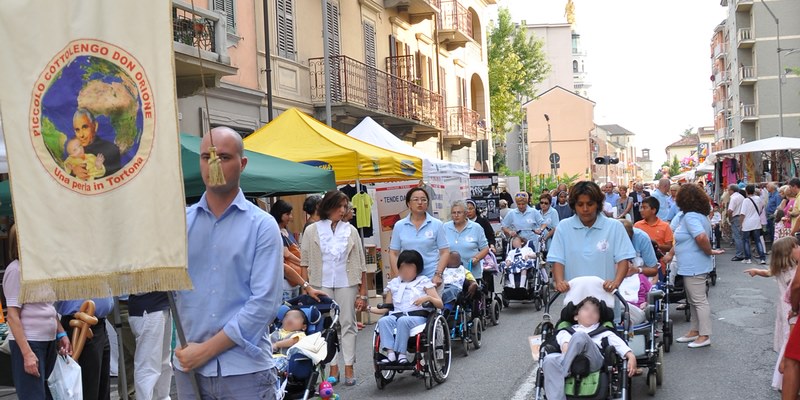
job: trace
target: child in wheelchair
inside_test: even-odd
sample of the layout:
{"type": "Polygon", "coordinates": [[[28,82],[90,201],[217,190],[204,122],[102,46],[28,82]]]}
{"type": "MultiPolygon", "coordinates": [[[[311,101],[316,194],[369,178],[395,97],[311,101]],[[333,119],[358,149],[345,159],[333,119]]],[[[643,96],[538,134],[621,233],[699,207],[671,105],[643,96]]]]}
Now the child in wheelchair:
{"type": "MultiPolygon", "coordinates": [[[[429,312],[422,305],[429,302],[435,307],[441,309],[443,304],[432,281],[422,273],[423,269],[423,259],[419,252],[412,250],[405,250],[400,253],[397,262],[399,275],[388,283],[385,304],[393,304],[393,311],[378,321],[381,348],[387,350],[386,358],[380,361],[381,364],[407,364],[411,362],[406,354],[411,330],[416,327],[426,323],[429,312]]],[[[385,314],[390,311],[386,309],[368,307],[369,312],[377,314],[385,314]]]]}
{"type": "Polygon", "coordinates": [[[588,363],[588,371],[595,371],[601,368],[605,361],[600,349],[604,340],[612,347],[619,356],[627,359],[627,376],[632,377],[636,371],[636,357],[626,343],[611,329],[605,328],[600,322],[600,318],[602,303],[596,297],[590,296],[582,300],[575,308],[574,320],[575,324],[558,332],[556,336],[556,341],[561,352],[549,354],[544,358],[542,365],[544,377],[544,389],[548,400],[559,400],[566,399],[565,388],[565,378],[571,374],[573,363],[578,358],[588,363]]]}
{"type": "Polygon", "coordinates": [[[443,303],[448,304],[454,302],[458,297],[468,281],[468,294],[472,295],[477,287],[474,277],[471,272],[464,267],[461,263],[461,254],[455,251],[451,251],[449,255],[447,266],[443,272],[443,281],[444,289],[442,290],[441,297],[443,303]]]}

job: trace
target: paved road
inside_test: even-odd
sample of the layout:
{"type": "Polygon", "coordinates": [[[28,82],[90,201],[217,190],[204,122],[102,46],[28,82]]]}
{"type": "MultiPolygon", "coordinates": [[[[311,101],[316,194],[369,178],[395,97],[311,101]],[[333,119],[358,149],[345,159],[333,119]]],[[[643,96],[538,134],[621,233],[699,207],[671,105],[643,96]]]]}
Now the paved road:
{"type": "MultiPolygon", "coordinates": [[[[729,261],[730,255],[719,257],[718,268],[720,279],[710,292],[714,323],[713,345],[709,348],[693,350],[677,343],[666,357],[665,382],[654,398],[664,399],[709,400],[720,399],[774,399],[779,397],[769,388],[776,355],[772,350],[772,339],[775,314],[776,284],[772,279],[750,278],[742,273],[746,265],[729,261]]],[[[358,339],[357,385],[353,387],[336,386],[336,391],[345,399],[393,398],[438,399],[527,399],[531,398],[533,363],[526,339],[541,319],[541,312],[535,312],[532,305],[514,304],[509,308],[503,310],[500,326],[490,328],[483,334],[484,347],[464,357],[459,349],[455,350],[450,376],[445,383],[426,391],[423,382],[407,374],[399,375],[397,379],[383,390],[378,390],[372,377],[371,354],[371,325],[360,333],[358,339]]],[[[644,378],[636,378],[633,383],[633,398],[647,398],[644,378]]],[[[689,328],[680,312],[674,312],[676,337],[689,328]]],[[[0,387],[0,399],[16,399],[12,390],[0,387]]]]}
{"type": "MultiPolygon", "coordinates": [[[[665,383],[654,397],[664,399],[775,399],[778,395],[769,388],[776,355],[772,350],[772,338],[775,314],[776,284],[772,279],[750,278],[741,272],[745,269],[744,264],[731,262],[729,256],[719,257],[718,267],[719,281],[710,291],[714,323],[713,346],[702,349],[691,349],[677,343],[666,356],[665,383]]],[[[445,383],[426,391],[422,381],[405,374],[381,391],[377,389],[373,378],[369,352],[364,350],[370,348],[371,335],[361,333],[358,338],[359,360],[356,373],[361,378],[355,387],[348,388],[337,386],[337,392],[344,398],[404,398],[427,399],[458,398],[531,399],[533,363],[526,339],[541,319],[541,312],[535,312],[531,305],[512,304],[511,308],[503,310],[500,326],[489,328],[484,334],[484,347],[465,358],[456,349],[450,376],[445,383]]],[[[647,398],[645,379],[635,378],[633,385],[633,398],[647,398]]],[[[682,312],[674,311],[676,338],[688,330],[688,323],[684,322],[682,312]]]]}

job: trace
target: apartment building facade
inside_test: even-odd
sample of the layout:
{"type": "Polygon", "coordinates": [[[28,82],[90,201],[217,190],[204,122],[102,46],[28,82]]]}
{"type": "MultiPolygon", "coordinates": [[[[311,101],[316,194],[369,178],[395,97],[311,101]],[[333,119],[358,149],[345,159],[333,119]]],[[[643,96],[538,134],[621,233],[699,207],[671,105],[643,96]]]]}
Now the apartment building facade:
{"type": "MultiPolygon", "coordinates": [[[[495,0],[322,0],[318,1],[272,0],[268,6],[274,110],[278,113],[291,107],[297,107],[321,120],[326,121],[326,100],[330,100],[332,127],[347,132],[368,115],[400,138],[431,155],[458,162],[465,162],[477,170],[491,168],[490,116],[486,38],[489,21],[485,11],[495,0]],[[327,31],[330,56],[330,94],[325,89],[323,26],[327,31]]],[[[259,37],[259,67],[266,70],[263,32],[259,37]]]]}
{"type": "Polygon", "coordinates": [[[793,0],[722,0],[721,5],[728,7],[728,17],[724,22],[724,26],[718,26],[712,39],[712,72],[728,74],[730,83],[724,92],[714,89],[714,112],[719,116],[721,110],[722,117],[715,117],[715,128],[727,128],[728,137],[721,137],[718,131],[715,143],[717,149],[782,134],[789,137],[800,137],[800,77],[788,68],[800,65],[800,27],[800,2],[793,0]],[[780,37],[777,31],[777,25],[773,14],[778,18],[780,25],[780,37]],[[719,104],[715,100],[724,94],[727,98],[719,104]],[[728,120],[726,126],[719,123],[719,118],[728,120]],[[716,52],[717,45],[721,47],[720,54],[716,52]],[[724,117],[726,110],[731,116],[724,117]],[[727,52],[722,51],[727,44],[727,52]],[[719,57],[722,52],[725,56],[719,57]]]}

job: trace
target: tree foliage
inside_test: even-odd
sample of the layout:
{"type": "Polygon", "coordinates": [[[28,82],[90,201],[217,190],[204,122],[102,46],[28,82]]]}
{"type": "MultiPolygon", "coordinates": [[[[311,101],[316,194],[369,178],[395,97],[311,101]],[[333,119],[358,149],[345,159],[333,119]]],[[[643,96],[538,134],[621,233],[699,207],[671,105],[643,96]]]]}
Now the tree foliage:
{"type": "MultiPolygon", "coordinates": [[[[497,21],[492,23],[489,28],[488,46],[489,85],[491,108],[492,134],[494,143],[500,148],[504,148],[509,123],[520,122],[524,115],[521,108],[520,100],[524,98],[534,98],[535,94],[534,84],[541,82],[551,70],[546,59],[542,42],[532,37],[527,37],[525,30],[517,27],[512,21],[511,14],[507,8],[499,8],[497,21]]],[[[503,164],[504,154],[498,154],[495,160],[495,171],[503,164]]]]}

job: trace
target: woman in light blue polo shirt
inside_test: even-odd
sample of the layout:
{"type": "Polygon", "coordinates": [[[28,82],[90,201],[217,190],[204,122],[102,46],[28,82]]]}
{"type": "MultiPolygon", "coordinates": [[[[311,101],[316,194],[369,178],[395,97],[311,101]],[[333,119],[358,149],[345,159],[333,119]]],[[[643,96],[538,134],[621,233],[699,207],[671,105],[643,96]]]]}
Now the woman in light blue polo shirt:
{"type": "Polygon", "coordinates": [[[445,223],[444,228],[445,235],[451,251],[455,251],[460,254],[462,265],[469,270],[478,280],[484,275],[481,268],[481,261],[489,252],[488,242],[485,235],[484,229],[478,224],[467,219],[466,214],[467,206],[465,202],[461,200],[456,200],[451,207],[451,214],[452,220],[445,223]]]}
{"type": "Polygon", "coordinates": [[[576,214],[559,223],[552,240],[551,247],[548,252],[547,261],[553,264],[553,276],[556,290],[563,293],[569,290],[568,281],[576,277],[587,276],[596,276],[604,279],[604,289],[610,293],[618,287],[628,272],[628,260],[633,259],[636,254],[624,226],[618,221],[605,217],[602,213],[602,206],[605,200],[604,194],[595,182],[583,181],[576,184],[569,192],[569,204],[576,214]]]}
{"type": "Polygon", "coordinates": [[[398,276],[397,259],[402,250],[416,250],[422,255],[424,263],[423,268],[423,274],[433,281],[436,286],[440,285],[442,281],[441,275],[446,266],[449,254],[449,247],[444,232],[442,222],[428,214],[429,199],[428,194],[423,188],[415,187],[408,191],[405,198],[406,204],[410,212],[408,216],[396,222],[392,232],[392,236],[389,248],[391,277],[398,276]]]}
{"type": "Polygon", "coordinates": [[[691,324],[689,332],[675,341],[682,343],[689,343],[687,347],[694,348],[705,347],[711,344],[710,336],[712,332],[711,312],[706,291],[706,281],[708,273],[712,271],[713,265],[712,255],[722,254],[724,250],[712,250],[710,241],[711,231],[711,225],[708,216],[710,212],[710,203],[707,195],[703,189],[693,184],[687,184],[681,186],[676,196],[676,203],[682,214],[677,221],[672,220],[676,227],[674,235],[675,239],[675,245],[665,256],[663,260],[669,264],[673,257],[677,257],[677,274],[683,277],[687,300],[691,314],[691,324]]]}

